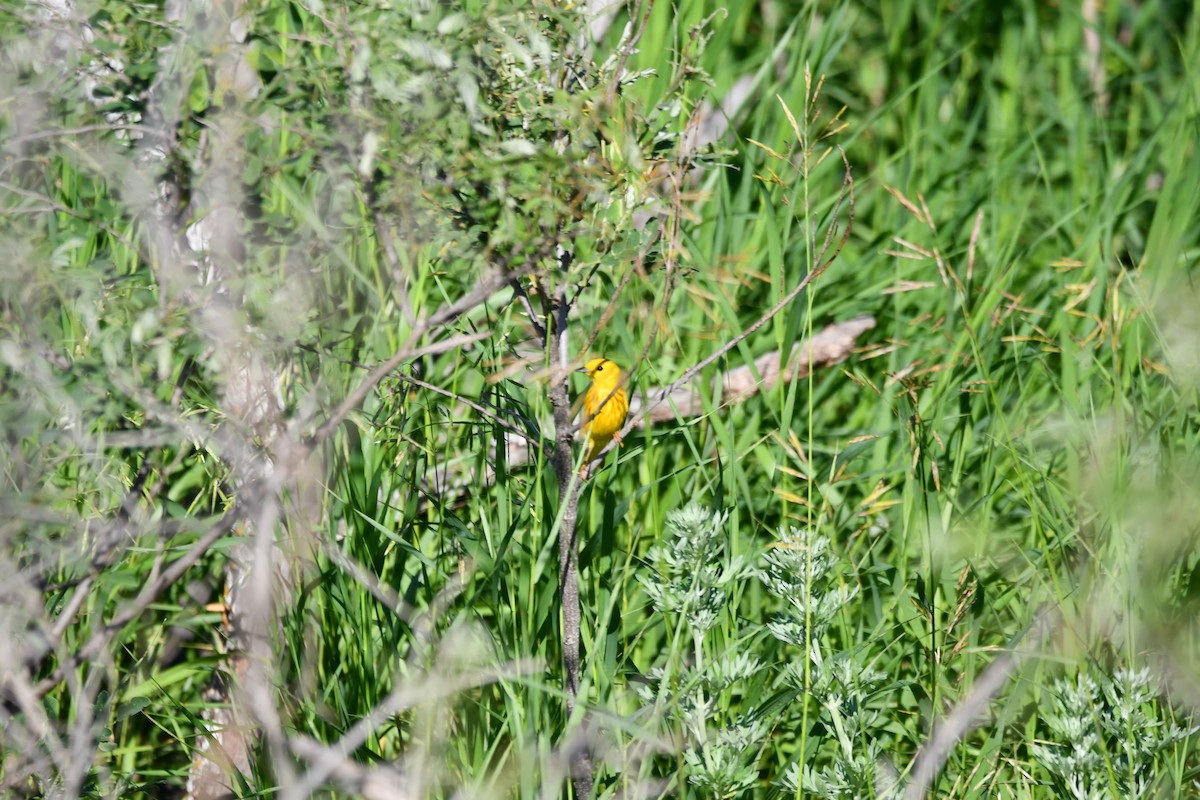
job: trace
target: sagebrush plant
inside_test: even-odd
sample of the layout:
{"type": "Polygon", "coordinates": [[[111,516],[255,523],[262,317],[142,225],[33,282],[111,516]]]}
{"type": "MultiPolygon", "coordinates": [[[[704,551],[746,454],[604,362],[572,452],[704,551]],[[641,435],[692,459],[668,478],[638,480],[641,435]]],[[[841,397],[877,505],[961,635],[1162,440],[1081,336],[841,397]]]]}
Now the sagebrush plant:
{"type": "MultiPolygon", "coordinates": [[[[668,630],[668,651],[637,690],[654,715],[672,724],[682,752],[679,776],[703,795],[728,796],[746,792],[772,781],[788,793],[840,799],[867,796],[877,790],[876,765],[885,757],[880,696],[887,675],[864,664],[873,656],[868,643],[847,651],[832,643],[827,632],[858,594],[851,566],[833,551],[829,537],[792,527],[760,553],[738,558],[729,554],[723,529],[729,516],[694,503],[667,515],[661,541],[650,549],[644,588],[668,630]],[[737,613],[738,601],[755,578],[767,589],[770,611],[765,621],[746,620],[737,613]],[[804,756],[783,765],[762,764],[764,739],[768,736],[787,742],[804,756]],[[747,692],[751,679],[760,699],[735,715],[728,712],[730,692],[747,692]],[[765,647],[764,635],[776,640],[784,647],[765,647]]],[[[892,780],[880,796],[895,788],[892,780]]]]}
{"type": "Polygon", "coordinates": [[[1200,726],[1181,727],[1177,722],[1165,716],[1167,712],[1158,701],[1162,689],[1148,669],[1119,668],[1111,674],[1099,672],[1095,677],[1082,669],[1074,679],[1058,679],[1047,693],[1050,699],[1042,714],[1052,743],[1032,745],[1035,762],[1050,775],[1056,787],[1066,796],[1083,800],[1113,797],[1138,798],[1155,796],[1158,766],[1174,745],[1200,730],[1200,726]]]}
{"type": "Polygon", "coordinates": [[[827,631],[860,593],[851,564],[834,550],[830,538],[813,530],[791,527],[765,553],[758,577],[783,608],[773,613],[765,625],[770,635],[785,645],[783,653],[793,657],[780,671],[780,680],[795,693],[800,709],[783,717],[791,724],[799,725],[798,759],[787,765],[780,777],[780,786],[792,794],[812,793],[825,798],[849,798],[871,794],[875,789],[876,764],[886,752],[878,728],[881,722],[876,695],[887,676],[869,665],[874,654],[868,641],[852,649],[842,649],[831,642],[827,631]],[[824,730],[810,741],[810,730],[824,730]]]}
{"type": "Polygon", "coordinates": [[[679,776],[705,794],[724,796],[744,792],[756,784],[758,748],[768,725],[750,708],[740,715],[724,713],[729,691],[764,667],[757,657],[735,646],[749,639],[735,626],[725,649],[709,635],[717,623],[731,623],[738,584],[752,573],[748,559],[729,554],[723,529],[727,517],[695,503],[668,513],[660,541],[647,552],[648,571],[641,581],[655,609],[663,616],[667,631],[668,652],[663,663],[652,666],[637,693],[652,706],[654,716],[664,718],[679,736],[684,767],[679,776]]]}

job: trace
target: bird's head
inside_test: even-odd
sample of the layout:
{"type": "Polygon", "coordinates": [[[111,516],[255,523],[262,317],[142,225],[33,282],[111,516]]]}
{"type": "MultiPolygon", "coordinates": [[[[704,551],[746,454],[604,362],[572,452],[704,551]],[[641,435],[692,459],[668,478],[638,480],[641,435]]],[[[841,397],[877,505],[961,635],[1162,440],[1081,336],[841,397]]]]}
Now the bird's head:
{"type": "Polygon", "coordinates": [[[621,372],[619,366],[609,359],[602,357],[597,357],[590,360],[578,371],[586,374],[595,382],[602,382],[613,386],[620,380],[621,372]]]}

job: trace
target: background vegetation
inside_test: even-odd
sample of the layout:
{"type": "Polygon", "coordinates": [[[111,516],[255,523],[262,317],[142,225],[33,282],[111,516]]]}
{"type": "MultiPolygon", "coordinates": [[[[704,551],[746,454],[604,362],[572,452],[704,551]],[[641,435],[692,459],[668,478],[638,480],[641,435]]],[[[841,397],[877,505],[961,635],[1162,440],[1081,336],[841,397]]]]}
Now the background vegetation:
{"type": "Polygon", "coordinates": [[[238,796],[553,796],[570,792],[569,762],[590,752],[597,795],[891,797],[1148,797],[1196,793],[1198,451],[1196,265],[1200,244],[1200,23],[1190,3],[747,2],[620,5],[604,31],[582,7],[519,3],[96,2],[6,4],[0,18],[0,238],[0,413],[3,423],[0,619],[0,785],[12,796],[214,796],[206,760],[238,796]],[[643,401],[755,323],[821,263],[824,240],[850,232],[835,261],[786,308],[699,376],[703,412],[635,430],[584,485],[578,508],[583,663],[578,707],[565,713],[557,554],[563,509],[549,450],[556,369],[546,336],[577,364],[599,352],[632,369],[631,392],[643,401]],[[876,323],[847,362],[732,403],[711,379],[837,323],[869,315],[876,323]],[[854,202],[837,205],[846,167],[854,178],[854,202]],[[698,132],[729,122],[714,142],[698,132]]]}

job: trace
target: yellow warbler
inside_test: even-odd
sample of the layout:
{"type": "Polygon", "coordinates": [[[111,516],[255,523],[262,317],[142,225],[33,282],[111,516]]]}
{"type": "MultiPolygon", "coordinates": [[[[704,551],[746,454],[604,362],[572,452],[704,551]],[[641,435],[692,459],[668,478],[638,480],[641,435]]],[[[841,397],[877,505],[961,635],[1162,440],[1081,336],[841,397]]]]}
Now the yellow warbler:
{"type": "Polygon", "coordinates": [[[592,382],[584,397],[584,408],[585,418],[590,417],[590,422],[586,423],[585,430],[590,444],[584,467],[613,439],[625,421],[629,406],[627,394],[620,386],[621,370],[619,366],[607,358],[599,357],[591,359],[579,372],[587,373],[592,382]]]}

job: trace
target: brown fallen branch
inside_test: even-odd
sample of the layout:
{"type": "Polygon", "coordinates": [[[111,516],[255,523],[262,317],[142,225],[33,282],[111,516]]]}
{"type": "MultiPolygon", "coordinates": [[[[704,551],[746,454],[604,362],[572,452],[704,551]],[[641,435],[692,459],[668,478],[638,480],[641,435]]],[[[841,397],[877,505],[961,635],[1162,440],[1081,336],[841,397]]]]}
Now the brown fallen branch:
{"type": "MultiPolygon", "coordinates": [[[[734,368],[713,379],[714,392],[718,387],[725,406],[734,405],[773,388],[777,383],[805,379],[812,371],[843,363],[854,352],[862,335],[876,326],[874,316],[864,315],[846,321],[832,323],[809,338],[795,344],[788,359],[781,363],[778,351],[772,351],[759,357],[751,364],[734,368]]],[[[667,392],[656,388],[644,393],[655,400],[652,407],[643,415],[644,402],[642,397],[631,396],[629,418],[633,420],[632,428],[640,428],[652,423],[686,422],[703,414],[703,396],[693,381],[667,387],[667,392]]],[[[511,435],[507,440],[506,463],[509,470],[529,464],[539,440],[525,435],[511,435]]],[[[443,486],[442,491],[457,491],[478,485],[474,478],[468,478],[460,485],[443,486]]],[[[494,419],[497,413],[488,409],[486,416],[494,419]]],[[[471,409],[482,411],[477,404],[471,404],[471,409]]],[[[512,425],[504,424],[505,429],[511,431],[512,425]]]]}
{"type": "MultiPolygon", "coordinates": [[[[810,338],[797,343],[786,363],[781,365],[777,350],[764,354],[751,364],[735,368],[718,377],[725,406],[743,402],[761,392],[768,391],[778,383],[805,379],[812,371],[843,363],[859,347],[858,340],[865,333],[875,327],[876,319],[868,315],[830,324],[810,338]]],[[[462,401],[464,406],[499,424],[508,434],[505,445],[506,469],[519,469],[533,461],[539,447],[544,451],[552,451],[553,442],[518,430],[500,416],[500,410],[487,408],[446,390],[437,390],[441,394],[462,401]]],[[[636,418],[633,428],[641,428],[650,423],[685,422],[702,415],[703,403],[693,381],[679,384],[670,389],[649,412],[636,418]]],[[[422,508],[436,497],[440,503],[456,503],[481,487],[480,476],[465,473],[457,476],[444,476],[440,481],[423,485],[422,508]]],[[[643,410],[643,399],[635,395],[630,398],[630,419],[643,410]]],[[[487,486],[494,482],[494,473],[489,466],[481,485],[487,486]]],[[[401,375],[400,379],[423,388],[426,384],[401,375]]],[[[662,389],[651,389],[646,395],[659,400],[662,389]]],[[[487,463],[495,463],[494,453],[487,463]]]]}
{"type": "MultiPolygon", "coordinates": [[[[714,381],[714,390],[719,381],[721,395],[726,405],[734,405],[772,388],[777,384],[807,377],[814,369],[831,366],[845,361],[855,348],[858,337],[876,326],[873,316],[860,316],[844,322],[830,324],[807,340],[795,344],[785,363],[777,350],[758,357],[752,364],[731,369],[714,381]]],[[[689,383],[672,388],[637,424],[695,418],[701,414],[703,406],[702,395],[689,383]]],[[[638,414],[641,409],[641,398],[631,400],[630,415],[638,414]]]]}

